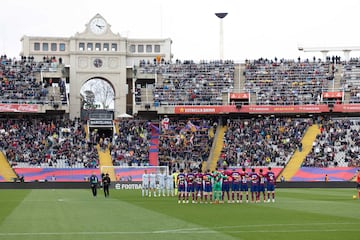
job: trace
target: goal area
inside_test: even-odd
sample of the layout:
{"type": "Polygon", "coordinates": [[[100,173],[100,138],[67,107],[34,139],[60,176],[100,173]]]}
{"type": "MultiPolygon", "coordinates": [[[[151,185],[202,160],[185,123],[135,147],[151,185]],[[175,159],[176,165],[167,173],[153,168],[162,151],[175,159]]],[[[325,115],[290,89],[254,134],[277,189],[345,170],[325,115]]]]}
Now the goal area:
{"type": "Polygon", "coordinates": [[[142,176],[146,169],[147,173],[153,173],[157,174],[162,173],[169,174],[169,170],[168,166],[101,166],[100,171],[101,169],[101,173],[105,173],[103,174],[109,173],[111,179],[116,179],[116,181],[142,181],[142,176]]]}

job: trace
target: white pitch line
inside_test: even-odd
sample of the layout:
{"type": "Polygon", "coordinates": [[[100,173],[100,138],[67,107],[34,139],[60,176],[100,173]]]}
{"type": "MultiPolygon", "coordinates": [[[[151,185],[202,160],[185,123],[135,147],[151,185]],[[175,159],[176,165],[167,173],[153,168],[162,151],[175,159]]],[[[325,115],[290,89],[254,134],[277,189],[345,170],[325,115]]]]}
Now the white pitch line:
{"type": "Polygon", "coordinates": [[[310,226],[317,225],[319,226],[324,225],[328,226],[329,225],[360,225],[359,223],[347,222],[342,223],[338,223],[334,222],[335,223],[328,223],[324,222],[322,223],[302,223],[296,224],[298,223],[290,224],[264,224],[244,225],[223,226],[205,227],[191,228],[173,229],[165,230],[155,231],[155,233],[169,233],[173,232],[192,231],[198,231],[212,229],[223,229],[240,228],[244,228],[249,227],[253,228],[260,227],[283,227],[298,226],[302,227],[303,226],[310,226]]]}
{"type": "MultiPolygon", "coordinates": [[[[151,231],[145,232],[119,232],[121,231],[115,232],[66,232],[68,233],[60,232],[51,232],[35,233],[31,232],[27,233],[23,232],[24,233],[0,233],[0,236],[63,236],[68,235],[66,236],[73,235],[134,235],[157,234],[221,234],[225,234],[223,233],[209,230],[207,231],[201,230],[203,231],[192,232],[194,231],[185,232],[187,231],[177,232],[155,232],[151,231]]],[[[355,232],[360,232],[359,228],[354,229],[320,229],[322,230],[316,229],[306,229],[284,230],[254,230],[248,231],[244,230],[234,231],[229,231],[225,233],[288,233],[307,232],[350,232],[348,231],[355,232]]]]}
{"type": "MultiPolygon", "coordinates": [[[[140,232],[138,231],[130,232],[126,231],[95,232],[39,232],[37,233],[33,232],[11,233],[0,233],[0,236],[48,236],[77,235],[133,235],[156,234],[223,234],[223,232],[219,232],[208,228],[189,228],[187,229],[161,230],[159,231],[144,231],[140,232]]],[[[360,228],[350,229],[346,229],[342,228],[340,229],[309,229],[277,230],[273,229],[269,230],[234,230],[226,231],[226,233],[285,233],[308,232],[345,232],[350,231],[355,232],[359,232],[360,228]]],[[[357,223],[314,223],[312,224],[273,224],[251,225],[227,226],[212,227],[215,229],[238,228],[245,227],[263,227],[286,226],[300,226],[323,225],[360,225],[357,223]]]]}
{"type": "Polygon", "coordinates": [[[287,230],[261,230],[243,231],[230,231],[226,233],[288,233],[307,232],[359,232],[360,230],[360,229],[356,228],[357,229],[345,229],[341,228],[343,229],[324,229],[320,230],[316,229],[305,229],[287,230]]]}

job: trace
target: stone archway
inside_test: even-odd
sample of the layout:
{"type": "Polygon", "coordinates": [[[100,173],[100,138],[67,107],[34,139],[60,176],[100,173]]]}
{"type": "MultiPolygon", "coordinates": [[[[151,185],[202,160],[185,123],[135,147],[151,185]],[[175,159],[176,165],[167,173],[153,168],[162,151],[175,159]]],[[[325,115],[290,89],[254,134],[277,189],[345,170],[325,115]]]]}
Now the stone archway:
{"type": "Polygon", "coordinates": [[[106,79],[97,77],[96,78],[92,78],[85,82],[82,86],[80,90],[80,95],[84,103],[82,107],[95,109],[110,110],[114,110],[114,106],[115,90],[110,81],[106,79]]]}
{"type": "Polygon", "coordinates": [[[81,118],[86,120],[89,113],[100,112],[114,112],[115,104],[115,89],[110,81],[104,78],[100,77],[94,77],[89,79],[83,83],[80,89],[80,102],[81,102],[80,106],[81,118]]]}

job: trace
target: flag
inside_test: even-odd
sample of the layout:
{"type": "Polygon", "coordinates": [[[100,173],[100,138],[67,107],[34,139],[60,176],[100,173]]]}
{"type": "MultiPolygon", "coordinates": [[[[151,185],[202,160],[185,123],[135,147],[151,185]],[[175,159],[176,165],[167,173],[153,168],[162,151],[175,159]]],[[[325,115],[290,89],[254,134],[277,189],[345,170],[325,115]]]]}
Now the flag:
{"type": "Polygon", "coordinates": [[[162,119],[161,124],[162,129],[167,130],[169,129],[169,121],[170,121],[168,117],[164,117],[166,118],[162,119]]]}
{"type": "Polygon", "coordinates": [[[196,132],[197,131],[199,127],[198,127],[195,125],[189,120],[187,123],[187,128],[189,128],[192,132],[196,132]]]}

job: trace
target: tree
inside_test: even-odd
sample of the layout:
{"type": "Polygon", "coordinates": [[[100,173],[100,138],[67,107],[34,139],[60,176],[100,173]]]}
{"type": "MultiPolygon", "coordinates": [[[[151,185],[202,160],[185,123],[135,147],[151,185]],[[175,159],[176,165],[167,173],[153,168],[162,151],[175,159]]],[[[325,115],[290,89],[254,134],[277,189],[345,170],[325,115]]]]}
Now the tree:
{"type": "Polygon", "coordinates": [[[86,109],[94,109],[96,108],[95,103],[95,95],[91,90],[87,90],[85,91],[84,92],[85,96],[82,95],[83,101],[84,102],[83,107],[86,109]]]}
{"type": "Polygon", "coordinates": [[[107,82],[101,79],[93,79],[85,83],[83,87],[85,96],[85,98],[86,98],[86,92],[90,92],[93,94],[87,96],[91,99],[86,99],[87,100],[85,101],[93,100],[93,104],[94,107],[96,102],[101,104],[101,109],[109,109],[110,106],[113,105],[114,101],[114,91],[111,85],[107,82]],[[93,96],[93,99],[91,97],[93,96]]]}

